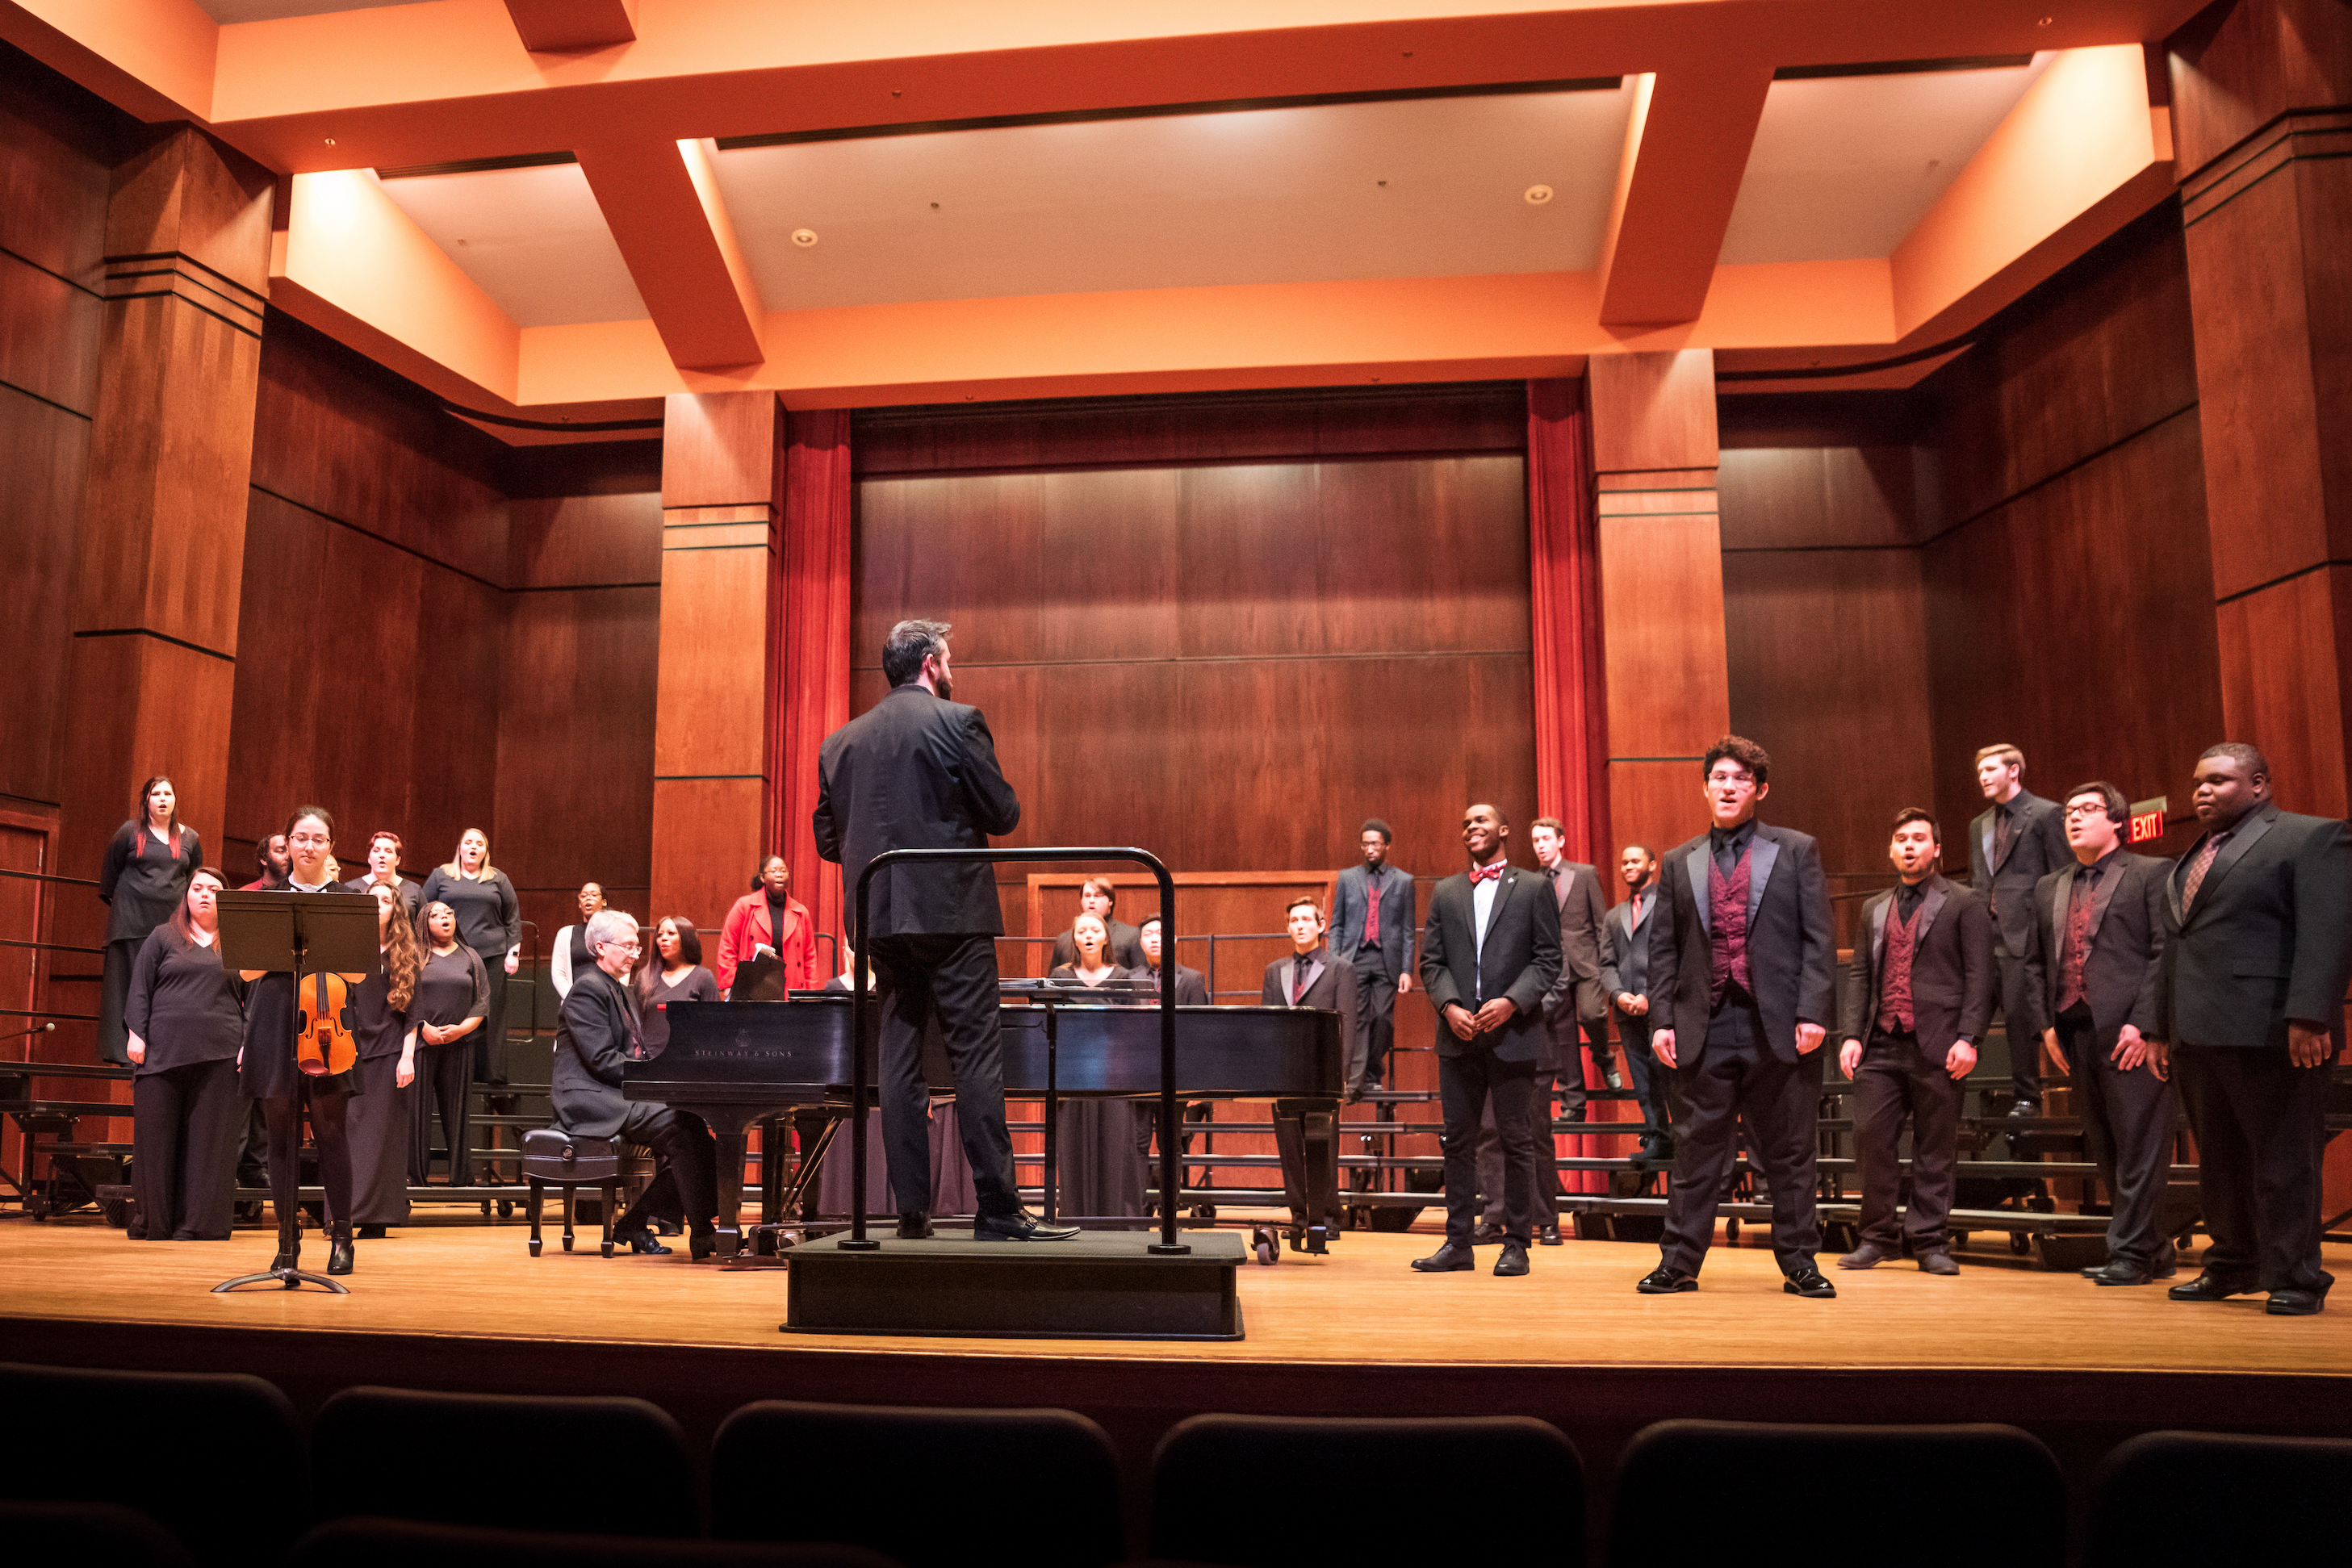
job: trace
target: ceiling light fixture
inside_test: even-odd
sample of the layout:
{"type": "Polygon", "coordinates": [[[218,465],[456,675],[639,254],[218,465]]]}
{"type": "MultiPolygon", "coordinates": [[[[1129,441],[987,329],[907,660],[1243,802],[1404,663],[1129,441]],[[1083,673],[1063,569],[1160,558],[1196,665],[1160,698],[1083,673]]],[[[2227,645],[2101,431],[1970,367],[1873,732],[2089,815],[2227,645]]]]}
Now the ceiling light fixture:
{"type": "Polygon", "coordinates": [[[324,146],[332,147],[337,144],[334,138],[324,138],[324,146]]]}
{"type": "Polygon", "coordinates": [[[1523,194],[1523,199],[1528,204],[1539,206],[1549,203],[1553,198],[1554,193],[1551,186],[1542,183],[1537,183],[1527,188],[1523,194]]]}
{"type": "Polygon", "coordinates": [[[803,227],[793,230],[791,237],[793,244],[803,248],[814,247],[818,242],[819,236],[814,230],[803,227]]]}

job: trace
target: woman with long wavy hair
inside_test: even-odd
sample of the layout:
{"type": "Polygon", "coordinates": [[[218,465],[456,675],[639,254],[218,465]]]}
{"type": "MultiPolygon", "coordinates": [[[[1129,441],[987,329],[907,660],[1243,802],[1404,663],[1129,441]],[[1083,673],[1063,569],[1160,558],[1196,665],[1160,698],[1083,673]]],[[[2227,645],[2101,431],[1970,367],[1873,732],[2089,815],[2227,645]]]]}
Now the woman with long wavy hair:
{"type": "Polygon", "coordinates": [[[352,999],[362,1093],[352,1103],[348,1117],[353,1178],[352,1216],[357,1239],[381,1239],[389,1225],[405,1223],[409,1217],[408,1182],[418,1025],[409,1015],[422,966],[422,955],[396,883],[378,882],[369,887],[378,904],[380,962],[377,971],[352,990],[352,999]]]}

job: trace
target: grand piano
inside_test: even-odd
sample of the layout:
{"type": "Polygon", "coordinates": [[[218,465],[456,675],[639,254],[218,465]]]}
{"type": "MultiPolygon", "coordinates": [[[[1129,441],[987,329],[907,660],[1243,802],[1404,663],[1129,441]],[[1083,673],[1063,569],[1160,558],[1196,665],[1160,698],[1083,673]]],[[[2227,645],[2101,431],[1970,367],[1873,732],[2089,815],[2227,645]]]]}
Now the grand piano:
{"type": "MultiPolygon", "coordinates": [[[[627,1065],[623,1092],[631,1101],[657,1101],[702,1116],[718,1137],[718,1250],[722,1259],[738,1255],[747,1130],[768,1117],[790,1114],[803,1130],[801,1174],[791,1183],[763,1181],[762,1220],[775,1227],[852,1110],[851,996],[811,991],[776,1001],[673,1002],[667,1005],[668,1044],[657,1058],[627,1065]]],[[[1276,1124],[1295,1123],[1305,1155],[1306,1213],[1297,1228],[1307,1251],[1324,1251],[1324,1220],[1337,1198],[1336,1124],[1343,1076],[1343,1038],[1339,1016],[1328,1010],[1255,1007],[1176,1008],[1177,1098],[1181,1101],[1272,1101],[1276,1124]]],[[[1009,982],[1002,1022],[1007,1098],[1044,1099],[1050,1129],[1060,1098],[1156,1098],[1160,1091],[1160,1007],[1110,1004],[1095,993],[1054,991],[1029,982],[1009,982]]],[[[934,1094],[952,1093],[952,1078],[944,1051],[933,1040],[924,1068],[934,1094]]],[[[875,1044],[868,1039],[868,1106],[874,1106],[875,1044]]],[[[868,1036],[878,1027],[879,1008],[868,1008],[868,1036]]]]}

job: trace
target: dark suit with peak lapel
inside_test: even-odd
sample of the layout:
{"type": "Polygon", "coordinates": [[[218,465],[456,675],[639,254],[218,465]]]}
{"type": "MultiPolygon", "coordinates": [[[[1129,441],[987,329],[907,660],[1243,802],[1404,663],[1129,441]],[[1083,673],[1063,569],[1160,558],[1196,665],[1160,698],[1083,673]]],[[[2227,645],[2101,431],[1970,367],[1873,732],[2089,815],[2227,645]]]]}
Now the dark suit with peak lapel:
{"type": "Polygon", "coordinates": [[[1540,1003],[1558,979],[1560,967],[1558,906],[1540,874],[1505,865],[1492,887],[1483,931],[1476,917],[1480,899],[1467,873],[1446,878],[1433,892],[1420,959],[1421,977],[1439,1014],[1436,1036],[1443,1107],[1448,1241],[1466,1249],[1472,1244],[1476,1211],[1475,1134],[1489,1098],[1505,1155],[1506,1228],[1511,1239],[1526,1246],[1538,1222],[1533,1107],[1536,1065],[1545,1045],[1540,1003]],[[1500,1027],[1465,1041],[1455,1036],[1443,1016],[1449,1002],[1475,1014],[1486,1001],[1507,997],[1515,1009],[1500,1027]]]}
{"type": "Polygon", "coordinates": [[[2324,1291],[2333,1279],[2320,1268],[2320,1172],[2329,1070],[2294,1066],[2287,1049],[2289,1020],[2323,1026],[2340,1038],[2345,991],[2352,977],[2352,836],[2342,821],[2288,813],[2267,802],[2243,815],[2217,850],[2191,900],[2186,887],[2212,833],[2200,837],[2167,879],[2166,929],[2157,1001],[2158,1035],[2172,1046],[2176,1084],[2199,1145],[2201,1208],[2212,1239],[2204,1270],[2237,1289],[2324,1291]]]}
{"type": "MultiPolygon", "coordinates": [[[[1320,1223],[1336,1229],[1338,1170],[1335,1108],[1328,1102],[1285,1100],[1275,1103],[1274,1119],[1286,1194],[1296,1224],[1305,1227],[1320,1223]],[[1311,1156],[1321,1168],[1309,1175],[1308,1162],[1311,1156]],[[1319,1215],[1309,1194],[1321,1199],[1319,1215]]],[[[1338,1012],[1343,1030],[1346,1092],[1350,1099],[1360,1092],[1364,1066],[1363,1035],[1359,1020],[1356,971],[1324,946],[1304,956],[1295,954],[1266,965],[1262,982],[1262,1006],[1326,1009],[1338,1012]]]]}
{"type": "MultiPolygon", "coordinates": [[[[1582,1120],[1587,1102],[1582,1036],[1590,1034],[1596,1060],[1606,1071],[1608,1008],[1601,985],[1602,930],[1607,910],[1593,866],[1562,861],[1558,866],[1533,872],[1548,884],[1559,916],[1560,973],[1542,1002],[1543,1045],[1538,1058],[1534,1091],[1534,1129],[1538,1162],[1538,1208],[1554,1213],[1563,1190],[1558,1172],[1552,1114],[1554,1084],[1570,1120],[1582,1120]]],[[[1481,1124],[1477,1151],[1479,1182],[1486,1199],[1485,1222],[1496,1228],[1505,1225],[1505,1165],[1490,1107],[1481,1124]]]]}
{"type": "Polygon", "coordinates": [[[2042,1000],[2027,973],[2025,958],[2033,939],[2033,891],[2042,877],[2074,863],[2059,804],[2021,789],[2005,806],[2010,823],[2004,849],[2000,843],[1999,821],[2004,808],[1991,805],[1971,821],[1969,834],[1972,887],[1986,896],[1994,928],[1997,992],[2009,1044],[2012,1081],[2018,1100],[2038,1106],[2042,1098],[2038,1040],[2042,1030],[2050,1026],[2042,1000]]]}
{"type": "Polygon", "coordinates": [[[1676,1031],[1675,1080],[1683,1110],[1663,1249],[1664,1266],[1695,1276],[1712,1240],[1716,1211],[1734,1159],[1733,1131],[1744,1113],[1755,1141],[1753,1154],[1771,1193],[1774,1248],[1785,1274],[1810,1269],[1820,1239],[1815,1202],[1818,1106],[1824,1050],[1800,1056],[1794,1032],[1801,1020],[1827,1026],[1832,1018],[1834,929],[1818,845],[1809,835],[1750,821],[1729,836],[1735,868],[1744,850],[1748,883],[1745,942],[1749,988],[1727,984],[1718,998],[1712,982],[1715,925],[1710,911],[1713,831],[1675,848],[1661,862],[1661,906],[1653,917],[1648,962],[1653,1028],[1676,1031]]]}
{"type": "MultiPolygon", "coordinates": [[[[595,965],[577,973],[562,1003],[548,1094],[558,1126],[579,1136],[628,1139],[653,1146],[661,1166],[640,1198],[640,1207],[669,1186],[683,1204],[696,1233],[709,1233],[718,1208],[714,1140],[700,1118],[652,1101],[627,1101],[623,1092],[625,1068],[641,1036],[633,990],[595,965]],[[671,1185],[658,1179],[665,1171],[671,1176],[671,1185]]],[[[642,1227],[639,1210],[633,1209],[615,1228],[625,1234],[642,1227]]]]}
{"type": "Polygon", "coordinates": [[[1894,888],[1875,897],[1864,909],[1841,1011],[1843,1036],[1864,1046],[1855,1080],[1855,1144],[1862,1189],[1861,1239],[1891,1253],[1906,1239],[1915,1255],[1948,1249],[1947,1224],[1953,1199],[1963,1084],[1950,1077],[1944,1063],[1954,1043],[1979,1043],[1990,1022],[1995,977],[1990,924],[1982,895],[1933,873],[1919,884],[1916,901],[1904,901],[1894,888]],[[1893,984],[1906,990],[1912,1027],[1905,1030],[1890,1006],[1890,942],[1899,943],[1906,930],[1910,946],[1907,981],[1898,973],[1893,984]],[[1911,1195],[1899,1228],[1895,1211],[1902,1185],[1898,1143],[1906,1113],[1913,1124],[1911,1195]]]}
{"type": "MultiPolygon", "coordinates": [[[[1661,901],[1655,883],[1612,909],[1605,919],[1601,987],[1612,1008],[1620,993],[1649,999],[1648,955],[1651,922],[1661,901]]],[[[1656,1147],[1671,1146],[1666,1130],[1672,1114],[1666,1091],[1672,1078],[1651,1051],[1650,1037],[1658,1010],[1654,1004],[1652,1013],[1633,1014],[1617,1011],[1618,1033],[1634,1091],[1652,1134],[1643,1142],[1656,1147]]]]}
{"type": "Polygon", "coordinates": [[[1360,1031],[1366,1046],[1366,1083],[1382,1082],[1393,1038],[1393,1015],[1397,979],[1410,973],[1413,958],[1414,883],[1412,875],[1385,862],[1377,879],[1361,862],[1340,873],[1332,894],[1328,943],[1331,951],[1355,968],[1360,1031]],[[1363,941],[1376,891],[1379,912],[1378,942],[1370,946],[1363,941]]]}
{"type": "MultiPolygon", "coordinates": [[[[874,958],[881,998],[879,1102],[892,1190],[908,1208],[929,1209],[929,1096],[919,1057],[925,1023],[937,1013],[953,1066],[960,1132],[981,1213],[1011,1214],[1019,1210],[1003,1102],[998,968],[992,938],[1004,929],[992,868],[978,861],[942,866],[896,864],[876,876],[870,889],[866,930],[853,934],[853,943],[874,958]]],[[[892,689],[873,707],[825,738],[819,756],[820,796],[811,821],[819,853],[843,866],[845,901],[855,917],[857,882],[876,855],[898,848],[985,848],[990,835],[1009,832],[1019,823],[1020,803],[999,767],[988,726],[977,708],[939,698],[918,683],[892,689]]]]}
{"type": "Polygon", "coordinates": [[[2033,895],[2034,939],[2026,959],[2043,1016],[2053,1021],[2081,1106],[2086,1143],[2112,1197],[2107,1258],[2144,1273],[2168,1263],[2171,1248],[2162,1213],[2178,1099],[2148,1061],[2126,1072],[2112,1060],[2121,1030],[2127,1024],[2155,1040],[2160,959],[2165,938],[2165,886],[2173,862],[2118,848],[2088,873],[2077,863],[2052,873],[2038,883],[2033,895]],[[2083,895],[2080,996],[2069,996],[2066,968],[2078,888],[2083,895]]]}

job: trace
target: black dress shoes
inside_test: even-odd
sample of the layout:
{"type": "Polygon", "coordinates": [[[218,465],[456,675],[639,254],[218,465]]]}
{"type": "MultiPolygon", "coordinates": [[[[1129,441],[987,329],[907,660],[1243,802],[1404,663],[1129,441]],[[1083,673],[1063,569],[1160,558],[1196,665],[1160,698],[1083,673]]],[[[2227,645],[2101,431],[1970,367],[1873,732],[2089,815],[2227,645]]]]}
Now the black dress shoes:
{"type": "Polygon", "coordinates": [[[2189,1281],[2168,1288],[2168,1299],[2189,1301],[2219,1301],[2234,1295],[2249,1293],[2252,1286],[2234,1282],[2208,1270],[2189,1281]]]}
{"type": "Polygon", "coordinates": [[[1507,1239],[1507,1230],[1504,1226],[1489,1223],[1481,1223],[1475,1229],[1472,1238],[1472,1245],[1491,1245],[1502,1243],[1507,1239]]]}
{"type": "Polygon", "coordinates": [[[689,1236],[689,1260],[698,1261],[714,1255],[716,1249],[715,1227],[706,1226],[693,1228],[689,1236]]]}
{"type": "Polygon", "coordinates": [[[1835,1286],[1816,1268],[1809,1266],[1785,1278],[1784,1292],[1811,1299],[1831,1299],[1836,1296],[1835,1286]]]}
{"type": "Polygon", "coordinates": [[[1492,1272],[1498,1277],[1520,1277],[1529,1273],[1529,1262],[1526,1244],[1515,1239],[1504,1242],[1502,1252],[1492,1272]]]}
{"type": "Polygon", "coordinates": [[[1838,1267],[1850,1270],[1864,1270],[1873,1268],[1895,1256],[1893,1252],[1875,1242],[1865,1240],[1858,1244],[1853,1250],[1839,1258],[1836,1261],[1838,1267]]]}
{"type": "Polygon", "coordinates": [[[1027,1211],[1017,1209],[1009,1213],[979,1215],[975,1217],[972,1234],[975,1240],[1057,1241],[1074,1239],[1079,1233],[1079,1228],[1073,1226],[1051,1226],[1044,1224],[1027,1211]]]}
{"type": "Polygon", "coordinates": [[[2324,1272],[2320,1276],[2321,1282],[2315,1289],[2288,1288],[2270,1291],[2265,1310],[2270,1315],[2315,1315],[2322,1310],[2325,1299],[2334,1281],[2333,1275],[2324,1272]]]}
{"type": "Polygon", "coordinates": [[[1663,1264],[1637,1282],[1637,1292],[1647,1294],[1675,1293],[1696,1291],[1698,1287],[1697,1278],[1663,1264]]]}
{"type": "Polygon", "coordinates": [[[2153,1282],[2152,1273],[2123,1260],[2113,1260],[2097,1268],[2087,1268],[2082,1270],[2083,1276],[2097,1285],[2112,1287],[2143,1286],[2153,1282]]]}
{"type": "Polygon", "coordinates": [[[1616,1068],[1612,1067],[1607,1070],[1604,1076],[1608,1088],[1613,1091],[1622,1091],[1623,1085],[1621,1072],[1616,1068]]]}
{"type": "Polygon", "coordinates": [[[1937,1249],[1918,1252],[1916,1259],[1918,1268],[1923,1272],[1939,1276],[1957,1276],[1960,1270],[1948,1250],[1937,1249]]]}
{"type": "Polygon", "coordinates": [[[1563,1245],[1560,1228],[1557,1222],[1542,1225],[1538,1231],[1538,1239],[1540,1245],[1548,1247],[1556,1247],[1563,1245]]]}
{"type": "Polygon", "coordinates": [[[2019,1100],[2013,1103],[2007,1114],[2011,1119],[2028,1119],[2040,1115],[2040,1107],[2036,1103],[2025,1100],[2019,1100]]]}
{"type": "Polygon", "coordinates": [[[331,1247],[327,1273],[331,1276],[345,1276],[353,1272],[355,1259],[353,1242],[349,1237],[334,1239],[331,1247]]]}
{"type": "Polygon", "coordinates": [[[281,1248],[274,1257],[269,1271],[273,1272],[299,1270],[299,1244],[290,1249],[281,1248]]]}
{"type": "Polygon", "coordinates": [[[374,1225],[362,1225],[356,1228],[355,1239],[381,1239],[386,1238],[387,1228],[385,1225],[376,1224],[374,1225]]]}
{"type": "Polygon", "coordinates": [[[919,1211],[901,1213],[898,1220],[896,1235],[898,1239],[929,1239],[933,1233],[931,1222],[928,1214],[919,1211]]]}
{"type": "Polygon", "coordinates": [[[1560,1119],[1565,1122],[1580,1124],[1586,1122],[1588,1118],[1587,1107],[1581,1104],[1564,1108],[1560,1119]]]}
{"type": "Polygon", "coordinates": [[[673,1249],[660,1242],[649,1227],[640,1226],[630,1230],[616,1230],[614,1239],[617,1245],[625,1245],[632,1252],[641,1255],[669,1255],[673,1249]]]}
{"type": "Polygon", "coordinates": [[[1475,1268],[1475,1259],[1469,1246],[1458,1244],[1449,1238],[1433,1254],[1412,1260],[1411,1266],[1417,1272],[1468,1271],[1475,1268]]]}

